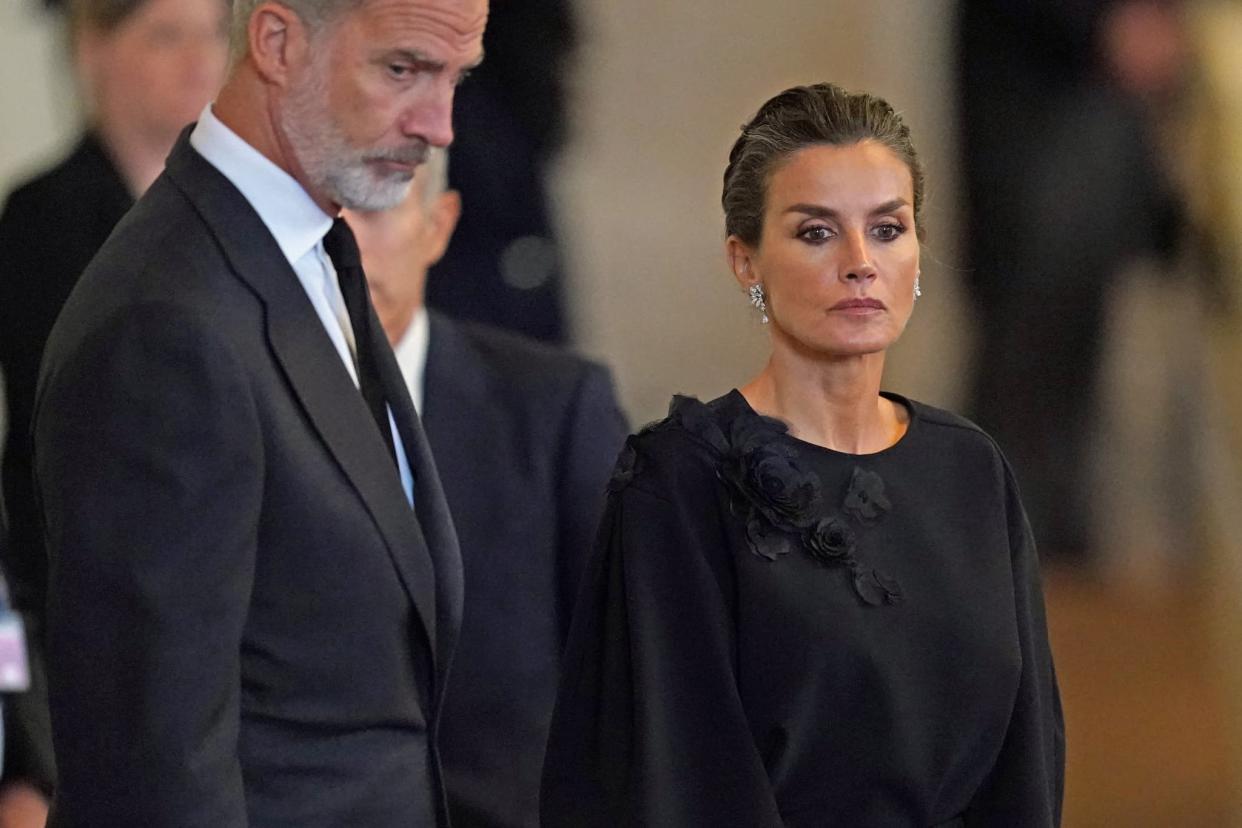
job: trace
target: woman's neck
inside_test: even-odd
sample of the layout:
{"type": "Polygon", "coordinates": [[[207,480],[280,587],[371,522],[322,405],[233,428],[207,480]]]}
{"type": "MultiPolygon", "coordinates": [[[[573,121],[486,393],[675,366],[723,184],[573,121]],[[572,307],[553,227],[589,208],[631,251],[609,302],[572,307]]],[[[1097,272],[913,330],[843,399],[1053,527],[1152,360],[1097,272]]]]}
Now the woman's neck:
{"type": "Polygon", "coordinates": [[[884,353],[837,358],[796,354],[777,349],[762,372],[740,390],[752,407],[761,414],[776,417],[789,425],[791,434],[801,440],[845,453],[866,454],[882,451],[901,439],[908,424],[908,414],[903,407],[879,396],[884,360],[884,353]]]}

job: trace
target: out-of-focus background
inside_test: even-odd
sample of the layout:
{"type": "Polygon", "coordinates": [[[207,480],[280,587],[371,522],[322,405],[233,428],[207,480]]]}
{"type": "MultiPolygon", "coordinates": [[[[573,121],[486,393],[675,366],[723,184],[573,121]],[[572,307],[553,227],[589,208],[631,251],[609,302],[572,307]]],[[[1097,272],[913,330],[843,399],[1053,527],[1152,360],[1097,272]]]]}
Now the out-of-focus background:
{"type": "MultiPolygon", "coordinates": [[[[887,97],[907,117],[929,177],[921,299],[905,337],[891,354],[886,387],[979,419],[1015,463],[1044,557],[1049,619],[1068,726],[1067,826],[1242,826],[1242,323],[1236,302],[1242,274],[1242,4],[1233,0],[1121,0],[1056,4],[1042,0],[786,0],[494,2],[487,75],[463,89],[462,142],[452,173],[465,198],[461,237],[430,287],[431,302],[574,346],[611,364],[633,423],[657,419],[674,391],[710,398],[747,379],[765,358],[765,334],[725,267],[719,189],[727,153],[739,127],[766,98],[789,85],[827,80],[887,97]],[[511,168],[529,206],[491,188],[511,168]],[[478,251],[490,243],[494,282],[478,251]]],[[[56,159],[74,143],[82,123],[59,16],[33,0],[0,3],[0,193],[56,159]]]]}

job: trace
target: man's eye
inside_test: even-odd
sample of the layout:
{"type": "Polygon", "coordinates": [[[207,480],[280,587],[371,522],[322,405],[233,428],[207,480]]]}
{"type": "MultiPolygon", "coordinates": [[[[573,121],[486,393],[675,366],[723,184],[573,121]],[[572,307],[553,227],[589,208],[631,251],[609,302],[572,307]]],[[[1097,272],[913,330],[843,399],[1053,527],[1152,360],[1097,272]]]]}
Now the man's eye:
{"type": "Polygon", "coordinates": [[[404,64],[389,64],[388,71],[392,77],[400,79],[409,77],[415,73],[414,67],[404,64]]]}

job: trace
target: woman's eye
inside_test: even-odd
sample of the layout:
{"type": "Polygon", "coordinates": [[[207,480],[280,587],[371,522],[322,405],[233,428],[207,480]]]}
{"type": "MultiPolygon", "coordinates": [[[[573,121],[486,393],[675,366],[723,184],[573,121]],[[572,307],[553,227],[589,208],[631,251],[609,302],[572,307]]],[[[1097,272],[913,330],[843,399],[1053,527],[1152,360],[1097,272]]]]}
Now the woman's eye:
{"type": "Polygon", "coordinates": [[[875,233],[878,238],[883,241],[891,241],[902,235],[905,231],[904,226],[897,224],[882,224],[875,228],[875,233]]]}
{"type": "Polygon", "coordinates": [[[831,238],[832,232],[826,227],[821,225],[819,226],[814,226],[803,229],[799,234],[802,239],[811,242],[821,242],[826,241],[831,238]]]}

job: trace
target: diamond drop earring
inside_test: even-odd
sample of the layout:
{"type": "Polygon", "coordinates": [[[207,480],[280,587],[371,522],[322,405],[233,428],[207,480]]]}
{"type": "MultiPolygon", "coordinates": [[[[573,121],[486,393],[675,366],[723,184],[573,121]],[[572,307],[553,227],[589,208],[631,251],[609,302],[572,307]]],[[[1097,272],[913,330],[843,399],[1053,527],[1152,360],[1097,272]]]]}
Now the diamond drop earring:
{"type": "Polygon", "coordinates": [[[916,301],[922,296],[922,291],[920,285],[920,279],[921,271],[917,271],[916,274],[913,293],[916,301]]]}
{"type": "Polygon", "coordinates": [[[767,313],[766,300],[762,285],[757,283],[750,286],[748,291],[750,302],[761,314],[761,322],[765,324],[769,323],[769,318],[767,313]]]}

